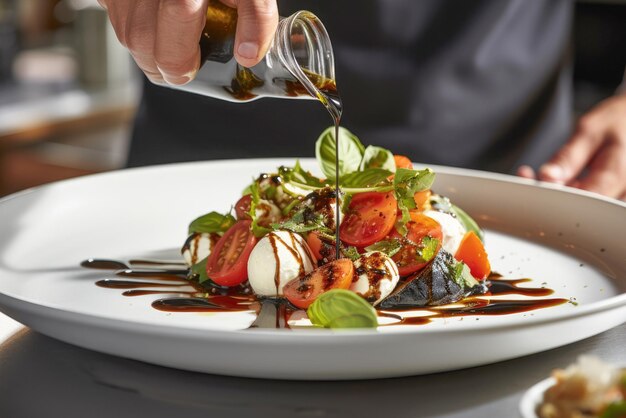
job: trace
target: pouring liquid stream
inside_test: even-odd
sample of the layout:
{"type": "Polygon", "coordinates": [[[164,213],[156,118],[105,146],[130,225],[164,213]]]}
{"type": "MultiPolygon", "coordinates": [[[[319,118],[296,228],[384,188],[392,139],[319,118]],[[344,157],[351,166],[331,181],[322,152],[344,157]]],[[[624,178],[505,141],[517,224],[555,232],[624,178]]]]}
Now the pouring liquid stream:
{"type": "Polygon", "coordinates": [[[339,127],[343,109],[342,102],[337,90],[335,80],[325,80],[322,82],[319,81],[320,76],[306,72],[307,77],[315,84],[318,89],[318,98],[326,108],[334,122],[335,134],[335,208],[336,215],[335,234],[335,245],[336,259],[341,258],[341,245],[339,235],[339,226],[341,222],[340,197],[341,189],[340,189],[339,166],[340,159],[339,154],[339,127]]]}

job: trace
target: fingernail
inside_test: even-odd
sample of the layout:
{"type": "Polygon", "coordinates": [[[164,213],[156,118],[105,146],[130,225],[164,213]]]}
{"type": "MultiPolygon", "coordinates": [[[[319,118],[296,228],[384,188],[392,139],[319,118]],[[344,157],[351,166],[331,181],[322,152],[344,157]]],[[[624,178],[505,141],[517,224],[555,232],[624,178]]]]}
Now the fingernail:
{"type": "Polygon", "coordinates": [[[554,164],[544,164],[540,169],[542,177],[546,177],[554,181],[564,181],[565,177],[565,170],[561,166],[554,164]]]}
{"type": "Polygon", "coordinates": [[[167,74],[163,74],[163,78],[165,82],[171,85],[183,85],[191,81],[191,78],[187,76],[174,76],[174,77],[167,74]]]}
{"type": "Polygon", "coordinates": [[[168,74],[162,70],[157,65],[157,68],[160,72],[164,81],[168,84],[173,85],[183,85],[191,81],[192,77],[191,78],[189,74],[185,74],[180,76],[175,76],[168,74]]]}
{"type": "Polygon", "coordinates": [[[241,42],[237,50],[238,55],[244,58],[249,59],[253,59],[257,58],[258,53],[259,49],[258,45],[256,43],[248,42],[241,42]]]}

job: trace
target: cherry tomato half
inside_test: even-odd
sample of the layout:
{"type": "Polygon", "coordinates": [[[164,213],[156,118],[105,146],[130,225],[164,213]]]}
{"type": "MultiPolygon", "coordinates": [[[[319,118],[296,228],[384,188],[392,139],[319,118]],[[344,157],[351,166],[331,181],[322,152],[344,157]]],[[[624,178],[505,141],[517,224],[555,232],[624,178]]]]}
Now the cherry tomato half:
{"type": "Polygon", "coordinates": [[[392,192],[385,193],[373,192],[360,193],[353,196],[348,209],[340,226],[340,240],[350,245],[361,247],[365,247],[383,239],[392,229],[395,223],[397,215],[397,202],[392,192]]]}
{"type": "Polygon", "coordinates": [[[235,205],[235,211],[237,220],[246,220],[250,219],[249,213],[251,206],[252,196],[249,194],[243,196],[239,199],[235,205]]]}
{"type": "Polygon", "coordinates": [[[290,281],[284,286],[283,291],[284,296],[294,305],[299,308],[304,309],[308,308],[320,294],[332,289],[348,289],[351,285],[354,273],[354,265],[350,259],[338,259],[324,265],[311,272],[307,275],[301,278],[296,278],[290,281]]]}
{"type": "MultiPolygon", "coordinates": [[[[423,214],[419,213],[411,212],[411,221],[406,224],[408,230],[405,241],[401,250],[391,258],[397,263],[400,276],[406,276],[420,270],[426,266],[429,262],[423,262],[418,255],[418,251],[423,238],[427,236],[438,239],[439,243],[437,251],[441,248],[441,244],[443,235],[441,226],[437,221],[423,214]]],[[[391,235],[392,238],[397,238],[402,240],[403,237],[394,229],[391,235]]]]}
{"type": "Polygon", "coordinates": [[[334,241],[332,242],[326,241],[321,239],[319,233],[316,231],[312,231],[307,234],[306,241],[310,248],[314,256],[318,262],[326,263],[332,261],[336,259],[336,247],[334,241]]]}
{"type": "Polygon", "coordinates": [[[233,225],[219,240],[210,255],[207,261],[207,274],[209,278],[219,285],[226,286],[235,286],[243,282],[247,279],[247,263],[251,252],[257,241],[250,228],[252,222],[248,220],[240,220],[233,225]]]}

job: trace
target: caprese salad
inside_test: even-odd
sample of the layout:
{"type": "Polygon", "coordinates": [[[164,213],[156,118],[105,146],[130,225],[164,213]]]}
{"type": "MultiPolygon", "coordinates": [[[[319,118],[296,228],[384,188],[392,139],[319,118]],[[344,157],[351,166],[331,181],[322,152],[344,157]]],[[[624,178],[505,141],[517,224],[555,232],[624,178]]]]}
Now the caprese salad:
{"type": "Polygon", "coordinates": [[[296,308],[306,309],[313,324],[330,327],[375,326],[375,308],[388,310],[413,308],[451,303],[470,295],[487,291],[484,281],[490,273],[490,264],[482,241],[483,233],[474,220],[447,199],[430,190],[436,174],[430,169],[414,169],[410,159],[377,146],[364,146],[357,137],[344,128],[339,129],[339,167],[335,166],[336,140],[333,127],[322,133],[316,144],[316,157],[324,177],[320,178],[303,169],[297,161],[293,167],[279,167],[275,173],[262,174],[246,188],[230,213],[209,212],[191,222],[182,253],[190,269],[190,278],[208,286],[229,287],[248,286],[258,298],[283,298],[296,308]],[[334,183],[338,169],[339,187],[334,183]]]}

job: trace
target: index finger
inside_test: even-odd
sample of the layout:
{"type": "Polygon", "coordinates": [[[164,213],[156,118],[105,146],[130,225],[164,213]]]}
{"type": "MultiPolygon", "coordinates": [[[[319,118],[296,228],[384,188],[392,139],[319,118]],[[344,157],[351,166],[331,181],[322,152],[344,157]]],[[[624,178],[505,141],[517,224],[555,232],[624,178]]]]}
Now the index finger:
{"type": "Polygon", "coordinates": [[[157,31],[155,41],[154,53],[156,65],[166,82],[173,84],[184,84],[192,79],[199,68],[200,60],[199,42],[206,19],[205,15],[208,5],[208,0],[160,0],[157,18],[157,31]]]}

